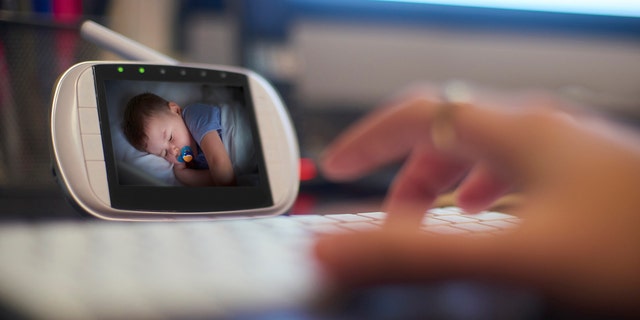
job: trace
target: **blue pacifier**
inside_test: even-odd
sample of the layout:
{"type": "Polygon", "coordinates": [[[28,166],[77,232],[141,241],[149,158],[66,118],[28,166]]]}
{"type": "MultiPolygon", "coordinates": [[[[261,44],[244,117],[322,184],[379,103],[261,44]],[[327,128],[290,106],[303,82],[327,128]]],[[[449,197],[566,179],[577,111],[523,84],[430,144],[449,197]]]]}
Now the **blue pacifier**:
{"type": "Polygon", "coordinates": [[[180,150],[180,154],[177,157],[178,162],[182,162],[181,163],[185,162],[187,163],[192,161],[193,159],[193,152],[190,146],[185,146],[180,150]]]}

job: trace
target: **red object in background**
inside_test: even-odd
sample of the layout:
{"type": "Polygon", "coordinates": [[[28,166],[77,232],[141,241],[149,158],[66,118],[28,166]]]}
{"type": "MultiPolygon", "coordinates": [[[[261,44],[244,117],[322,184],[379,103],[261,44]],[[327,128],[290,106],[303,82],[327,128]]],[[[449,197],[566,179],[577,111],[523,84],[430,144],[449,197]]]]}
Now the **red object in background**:
{"type": "MultiPolygon", "coordinates": [[[[74,64],[76,60],[77,38],[77,32],[70,30],[61,30],[55,34],[55,43],[57,70],[58,74],[60,74],[74,64]]],[[[82,0],[53,0],[51,7],[54,20],[59,23],[68,24],[77,22],[82,16],[82,0]]]]}
{"type": "Polygon", "coordinates": [[[52,8],[53,14],[55,21],[60,22],[75,22],[81,17],[82,13],[82,0],[54,0],[52,4],[52,8]]]}
{"type": "MultiPolygon", "coordinates": [[[[308,193],[301,192],[297,197],[289,213],[293,215],[300,214],[308,214],[312,213],[317,203],[317,199],[315,195],[308,193]]],[[[299,168],[300,180],[301,182],[308,181],[315,179],[318,175],[317,167],[314,160],[310,158],[300,158],[300,164],[299,168]]]]}
{"type": "Polygon", "coordinates": [[[296,199],[290,210],[290,215],[296,215],[313,214],[316,207],[317,202],[317,198],[315,195],[306,193],[300,193],[296,199]]]}
{"type": "Polygon", "coordinates": [[[307,158],[301,158],[300,161],[300,181],[307,181],[312,180],[316,178],[318,174],[317,167],[313,159],[307,158]]]}

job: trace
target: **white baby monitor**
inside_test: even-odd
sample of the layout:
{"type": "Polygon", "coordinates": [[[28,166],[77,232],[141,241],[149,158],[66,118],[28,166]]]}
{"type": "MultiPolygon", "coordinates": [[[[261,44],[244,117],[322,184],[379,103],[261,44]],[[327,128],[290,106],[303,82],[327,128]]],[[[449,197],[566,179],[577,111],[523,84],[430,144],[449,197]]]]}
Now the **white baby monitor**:
{"type": "MultiPolygon", "coordinates": [[[[103,219],[137,221],[199,219],[264,216],[281,214],[290,208],[297,195],[299,184],[299,154],[296,137],[290,118],[280,98],[272,86],[260,76],[242,68],[208,65],[141,62],[101,62],[78,63],[59,77],[53,93],[51,115],[51,136],[54,173],[70,199],[84,212],[103,219]],[[213,109],[218,126],[216,131],[233,166],[234,182],[231,186],[191,186],[175,176],[174,163],[161,156],[134,148],[123,132],[124,110],[129,101],[135,96],[150,93],[184,107],[195,104],[213,109]]],[[[206,166],[190,170],[210,170],[206,166]]],[[[196,144],[195,154],[203,153],[196,144]]]]}

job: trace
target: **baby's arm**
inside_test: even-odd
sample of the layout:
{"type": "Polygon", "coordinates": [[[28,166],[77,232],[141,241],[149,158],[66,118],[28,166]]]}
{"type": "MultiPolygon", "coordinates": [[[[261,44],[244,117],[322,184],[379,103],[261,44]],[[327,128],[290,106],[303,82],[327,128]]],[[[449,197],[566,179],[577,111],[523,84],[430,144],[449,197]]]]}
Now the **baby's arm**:
{"type": "Polygon", "coordinates": [[[210,176],[213,181],[214,185],[234,185],[236,181],[232,164],[229,156],[220,137],[216,131],[211,131],[205,135],[202,139],[200,146],[204,153],[209,167],[210,176]]]}
{"type": "Polygon", "coordinates": [[[174,173],[178,181],[187,186],[209,186],[213,185],[213,181],[210,174],[209,175],[209,170],[202,170],[190,169],[183,163],[179,164],[175,164],[173,168],[174,173]]]}

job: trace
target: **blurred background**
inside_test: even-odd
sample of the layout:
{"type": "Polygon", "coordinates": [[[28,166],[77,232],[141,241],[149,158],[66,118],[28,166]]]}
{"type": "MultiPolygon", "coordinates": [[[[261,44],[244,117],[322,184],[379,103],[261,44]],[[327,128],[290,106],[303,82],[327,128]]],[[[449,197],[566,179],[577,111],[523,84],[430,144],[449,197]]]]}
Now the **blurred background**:
{"type": "Polygon", "coordinates": [[[292,213],[327,213],[377,210],[396,168],[392,166],[375,175],[349,184],[337,185],[324,181],[313,165],[327,143],[349,124],[407,85],[422,81],[443,82],[457,78],[502,89],[539,88],[581,100],[634,126],[640,118],[640,2],[627,0],[591,1],[452,0],[448,1],[310,0],[84,0],[0,0],[0,216],[29,218],[73,216],[73,210],[65,201],[51,174],[49,154],[49,105],[52,88],[58,75],[73,64],[85,60],[120,58],[81,40],[78,33],[79,22],[91,19],[163,53],[182,61],[244,66],[262,74],[276,86],[290,111],[297,131],[304,163],[300,197],[292,213]]]}

